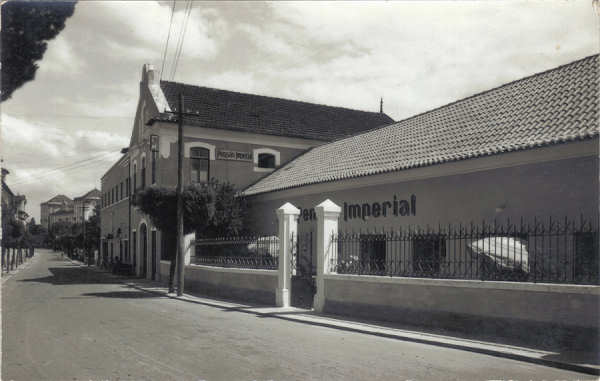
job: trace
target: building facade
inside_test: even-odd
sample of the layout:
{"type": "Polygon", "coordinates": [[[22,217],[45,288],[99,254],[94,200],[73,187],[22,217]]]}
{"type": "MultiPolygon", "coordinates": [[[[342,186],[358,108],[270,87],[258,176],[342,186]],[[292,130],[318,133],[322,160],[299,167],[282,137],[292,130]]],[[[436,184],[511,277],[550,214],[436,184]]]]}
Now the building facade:
{"type": "Polygon", "coordinates": [[[315,232],[316,218],[315,207],[328,198],[340,207],[339,232],[354,234],[366,243],[354,248],[354,255],[359,258],[377,256],[383,264],[398,259],[389,257],[402,250],[403,263],[414,263],[417,256],[431,260],[441,257],[456,263],[467,258],[466,249],[453,247],[457,241],[448,232],[465,232],[471,226],[514,226],[497,234],[529,240],[530,250],[543,252],[547,259],[538,259],[547,266],[550,259],[559,262],[552,270],[569,262],[589,265],[590,269],[579,269],[591,276],[598,276],[598,233],[563,234],[556,226],[568,229],[587,221],[597,226],[599,206],[598,56],[595,55],[470,97],[382,128],[316,147],[245,189],[243,193],[251,199],[255,224],[265,236],[277,233],[276,209],[288,201],[300,209],[298,234],[315,232]],[[415,250],[425,234],[415,235],[405,248],[398,248],[384,237],[412,230],[441,231],[427,250],[415,250]],[[539,226],[558,231],[553,237],[539,238],[544,234],[539,226]]]}
{"type": "Polygon", "coordinates": [[[306,151],[330,141],[394,122],[382,112],[368,112],[233,92],[158,80],[152,66],[145,65],[142,72],[139,100],[130,143],[123,156],[102,178],[102,254],[109,258],[118,255],[127,263],[135,265],[137,274],[151,278],[157,276],[160,259],[173,249],[147,217],[131,204],[130,197],[137,190],[153,185],[175,188],[177,181],[177,112],[179,94],[183,94],[185,111],[183,132],[184,138],[184,185],[206,182],[210,179],[233,183],[240,190],[257,181],[306,151]]]}
{"type": "Polygon", "coordinates": [[[101,192],[97,189],[93,189],[80,197],[75,197],[73,201],[74,203],[74,211],[75,223],[81,224],[84,221],[88,221],[90,217],[94,215],[96,206],[100,205],[101,196],[101,192]]]}
{"type": "Polygon", "coordinates": [[[2,239],[2,222],[4,218],[8,219],[13,218],[17,221],[23,224],[28,223],[29,216],[25,209],[27,203],[26,196],[15,194],[10,188],[6,182],[6,176],[11,173],[6,168],[1,168],[1,186],[0,209],[0,239],[2,239]]]}
{"type": "MultiPolygon", "coordinates": [[[[68,197],[64,195],[58,195],[45,202],[40,204],[40,224],[49,230],[51,226],[51,220],[50,216],[54,213],[60,210],[66,210],[73,209],[73,200],[68,197]]],[[[66,214],[65,216],[60,218],[66,218],[66,214]]],[[[70,222],[74,222],[71,219],[70,222]]]]}

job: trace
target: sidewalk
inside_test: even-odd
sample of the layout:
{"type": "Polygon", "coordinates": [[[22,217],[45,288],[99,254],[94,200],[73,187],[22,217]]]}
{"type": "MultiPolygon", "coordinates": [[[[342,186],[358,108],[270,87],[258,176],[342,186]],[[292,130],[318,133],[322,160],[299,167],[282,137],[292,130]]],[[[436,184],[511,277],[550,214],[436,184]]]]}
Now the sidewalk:
{"type": "Polygon", "coordinates": [[[35,255],[32,257],[25,257],[23,263],[16,266],[14,269],[7,272],[3,269],[1,272],[1,282],[0,284],[3,284],[11,278],[16,274],[26,268],[30,267],[33,262],[36,258],[39,258],[39,255],[35,255]]]}
{"type": "MultiPolygon", "coordinates": [[[[594,375],[600,375],[600,364],[598,356],[588,353],[569,351],[555,351],[543,350],[482,340],[473,338],[463,338],[453,335],[434,333],[428,330],[418,328],[410,329],[394,327],[384,323],[350,320],[344,317],[317,314],[311,310],[293,307],[283,308],[243,304],[232,301],[214,299],[186,294],[182,296],[168,293],[168,289],[161,283],[144,279],[126,278],[118,276],[127,287],[156,294],[173,299],[231,311],[252,314],[260,318],[273,318],[291,321],[302,324],[306,324],[400,340],[445,347],[506,358],[594,375]]],[[[71,260],[75,264],[86,267],[82,262],[71,260]]],[[[104,271],[92,266],[95,271],[104,271]]],[[[109,276],[116,276],[108,273],[109,276]]]]}

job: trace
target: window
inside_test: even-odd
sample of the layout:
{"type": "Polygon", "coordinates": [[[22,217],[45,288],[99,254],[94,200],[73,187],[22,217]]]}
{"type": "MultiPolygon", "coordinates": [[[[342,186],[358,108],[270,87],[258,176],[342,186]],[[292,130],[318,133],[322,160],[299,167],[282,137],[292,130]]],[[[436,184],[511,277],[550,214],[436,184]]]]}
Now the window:
{"type": "Polygon", "coordinates": [[[385,273],[386,245],[386,236],[383,234],[360,234],[360,259],[362,271],[368,274],[381,274],[385,273]]]}
{"type": "Polygon", "coordinates": [[[417,236],[413,241],[413,270],[415,275],[426,276],[424,277],[438,275],[440,271],[440,266],[442,261],[446,256],[446,243],[445,236],[441,235],[430,234],[417,236]]]}
{"type": "Polygon", "coordinates": [[[123,260],[127,263],[129,263],[129,252],[128,248],[129,246],[129,242],[128,240],[124,240],[123,243],[123,255],[122,260],[123,260]]]}
{"type": "Polygon", "coordinates": [[[146,162],[145,158],[146,157],[142,158],[141,171],[141,187],[143,190],[146,186],[146,162]]]}
{"type": "Polygon", "coordinates": [[[136,231],[133,231],[132,234],[132,251],[131,249],[132,255],[132,264],[135,270],[137,259],[137,235],[136,231]]]}
{"type": "Polygon", "coordinates": [[[275,155],[267,153],[262,153],[258,155],[258,167],[261,168],[275,168],[275,155]]]}
{"type": "Polygon", "coordinates": [[[134,164],[133,173],[133,193],[135,193],[137,186],[137,166],[138,165],[134,164]]]}
{"type": "Polygon", "coordinates": [[[129,196],[131,195],[130,190],[130,179],[129,176],[126,180],[126,195],[129,196]]]}
{"type": "Polygon", "coordinates": [[[280,165],[280,152],[270,148],[258,148],[253,150],[254,172],[271,172],[280,165]]]}
{"type": "Polygon", "coordinates": [[[210,174],[209,168],[210,152],[208,149],[199,147],[194,147],[190,149],[190,153],[191,183],[203,183],[208,182],[210,174]]]}
{"type": "Polygon", "coordinates": [[[581,282],[598,284],[599,280],[599,266],[598,241],[598,232],[577,232],[574,236],[575,249],[574,268],[574,276],[576,281],[581,282]]]}
{"type": "Polygon", "coordinates": [[[120,184],[120,199],[123,199],[124,197],[124,185],[122,181],[120,184]]]}
{"type": "Polygon", "coordinates": [[[156,169],[157,153],[158,152],[154,151],[152,153],[152,161],[151,176],[152,184],[155,184],[156,182],[156,169]]]}

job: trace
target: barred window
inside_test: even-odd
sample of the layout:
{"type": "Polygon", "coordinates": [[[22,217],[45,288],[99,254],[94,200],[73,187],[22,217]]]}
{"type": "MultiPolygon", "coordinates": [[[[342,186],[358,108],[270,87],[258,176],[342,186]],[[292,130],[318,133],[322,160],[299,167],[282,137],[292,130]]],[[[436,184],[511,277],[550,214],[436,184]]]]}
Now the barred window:
{"type": "Polygon", "coordinates": [[[575,281],[580,281],[597,280],[599,275],[599,252],[598,241],[599,237],[597,232],[578,232],[574,234],[575,251],[574,268],[575,281]]]}
{"type": "Polygon", "coordinates": [[[446,255],[446,241],[444,235],[430,234],[416,236],[413,241],[413,271],[417,274],[425,276],[439,274],[440,270],[440,263],[446,255]]]}
{"type": "Polygon", "coordinates": [[[386,247],[386,238],[384,234],[360,234],[360,260],[364,273],[374,274],[378,274],[385,271],[386,247]]]}

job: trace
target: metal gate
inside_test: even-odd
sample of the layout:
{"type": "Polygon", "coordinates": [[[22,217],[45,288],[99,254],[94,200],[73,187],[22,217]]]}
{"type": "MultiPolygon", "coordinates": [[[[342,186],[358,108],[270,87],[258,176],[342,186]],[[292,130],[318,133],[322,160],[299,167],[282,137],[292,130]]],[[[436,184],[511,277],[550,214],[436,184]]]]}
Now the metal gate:
{"type": "Polygon", "coordinates": [[[293,236],[292,239],[291,271],[292,276],[291,289],[291,305],[296,307],[305,308],[312,308],[314,295],[316,292],[316,284],[315,280],[316,272],[316,234],[312,231],[299,232],[297,236],[293,236]]]}

